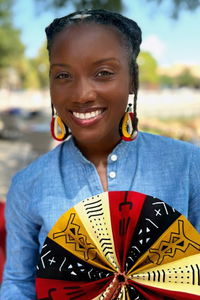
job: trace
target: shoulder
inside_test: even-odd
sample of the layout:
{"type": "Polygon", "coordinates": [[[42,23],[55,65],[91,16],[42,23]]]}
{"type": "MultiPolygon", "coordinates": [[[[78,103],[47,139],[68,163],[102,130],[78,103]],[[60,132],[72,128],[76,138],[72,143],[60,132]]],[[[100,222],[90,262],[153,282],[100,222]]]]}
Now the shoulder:
{"type": "Polygon", "coordinates": [[[200,148],[190,143],[177,140],[170,138],[143,132],[139,132],[138,137],[137,146],[137,150],[138,154],[142,161],[151,165],[153,164],[158,166],[160,165],[169,166],[174,169],[178,168],[182,170],[185,168],[189,171],[191,167],[193,168],[196,163],[196,167],[200,172],[200,148]]]}
{"type": "Polygon", "coordinates": [[[33,184],[37,181],[41,182],[45,180],[50,177],[56,176],[60,171],[62,160],[63,152],[68,153],[68,148],[70,147],[68,141],[66,141],[47,153],[43,155],[37,159],[32,163],[16,174],[12,179],[12,187],[18,187],[24,184],[25,185],[29,185],[33,184]]]}
{"type": "Polygon", "coordinates": [[[167,137],[157,135],[143,132],[140,132],[138,142],[140,147],[141,146],[146,147],[150,149],[154,149],[154,151],[160,151],[169,152],[167,151],[174,152],[179,152],[187,154],[191,154],[191,152],[196,152],[200,154],[200,148],[190,143],[182,141],[167,137]]]}

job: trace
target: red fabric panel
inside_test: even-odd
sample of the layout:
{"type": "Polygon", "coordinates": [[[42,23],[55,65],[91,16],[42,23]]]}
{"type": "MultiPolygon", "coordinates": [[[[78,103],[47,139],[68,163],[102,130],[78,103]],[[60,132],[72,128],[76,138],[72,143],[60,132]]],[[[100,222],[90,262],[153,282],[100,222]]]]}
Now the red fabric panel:
{"type": "Polygon", "coordinates": [[[127,253],[139,216],[144,202],[146,197],[146,194],[141,194],[131,191],[129,191],[125,200],[126,192],[109,192],[109,202],[111,219],[115,248],[119,263],[121,261],[122,269],[120,270],[124,271],[124,266],[127,253]]]}
{"type": "Polygon", "coordinates": [[[94,298],[104,291],[108,285],[109,285],[113,278],[108,278],[92,282],[87,283],[83,282],[81,282],[57,280],[38,278],[36,278],[36,281],[37,299],[43,300],[42,299],[56,300],[60,299],[65,300],[77,299],[82,300],[88,300],[94,298]]]}

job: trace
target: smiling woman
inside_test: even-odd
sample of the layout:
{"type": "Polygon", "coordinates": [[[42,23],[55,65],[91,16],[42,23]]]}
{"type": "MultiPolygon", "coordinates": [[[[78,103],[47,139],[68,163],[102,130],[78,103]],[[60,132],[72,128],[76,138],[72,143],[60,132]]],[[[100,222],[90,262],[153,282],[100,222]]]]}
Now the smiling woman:
{"type": "MultiPolygon", "coordinates": [[[[136,60],[140,50],[141,38],[141,30],[135,22],[120,15],[103,10],[88,10],[74,13],[59,19],[55,19],[46,29],[50,66],[50,88],[52,112],[52,124],[51,129],[53,137],[59,140],[68,139],[56,148],[40,158],[14,177],[7,199],[6,209],[7,231],[7,257],[2,290],[2,299],[19,300],[36,299],[35,284],[36,265],[41,251],[40,265],[44,270],[46,265],[53,265],[59,259],[59,268],[53,272],[52,282],[63,276],[60,272],[64,267],[69,273],[71,266],[71,253],[66,257],[55,259],[48,244],[44,244],[47,235],[58,219],[71,208],[70,218],[60,220],[62,229],[55,232],[55,239],[64,235],[66,243],[83,253],[83,245],[92,245],[89,240],[74,220],[77,215],[73,207],[83,199],[93,199],[103,192],[120,191],[134,191],[161,199],[185,216],[200,233],[200,149],[190,144],[138,131],[137,106],[138,78],[138,68],[136,60]],[[134,103],[127,106],[130,93],[134,95],[134,103]],[[71,225],[69,237],[64,231],[71,225]]],[[[117,271],[113,286],[109,287],[105,299],[120,299],[121,291],[130,279],[125,267],[116,265],[111,256],[109,261],[117,271]]],[[[138,205],[142,211],[142,201],[129,201],[125,198],[124,202],[119,204],[120,223],[119,228],[120,236],[127,230],[134,231],[122,206],[134,207],[130,215],[134,221],[138,205]]],[[[38,299],[76,299],[74,293],[66,292],[67,286],[62,289],[62,298],[55,293],[51,285],[47,293],[42,291],[38,299]]],[[[156,230],[155,219],[161,215],[161,209],[153,209],[155,222],[151,223],[148,215],[144,220],[150,222],[146,228],[143,222],[137,234],[156,230]]],[[[143,291],[138,286],[130,289],[137,299],[164,299],[162,293],[156,298],[143,291]]],[[[108,233],[100,233],[101,225],[105,224],[104,217],[98,218],[93,217],[100,237],[108,233]]],[[[99,260],[98,254],[89,248],[86,254],[87,258],[92,251],[92,264],[99,260]]],[[[96,300],[104,299],[104,293],[100,295],[97,287],[93,294],[96,300]]],[[[91,211],[96,213],[102,209],[98,199],[91,211]]],[[[137,246],[132,246],[129,259],[133,260],[137,246]]],[[[82,293],[79,300],[88,300],[88,294],[82,293]]],[[[90,216],[91,210],[86,207],[86,215],[90,216]]],[[[145,243],[150,240],[146,236],[145,243]]],[[[76,262],[78,268],[82,264],[76,262]]],[[[181,234],[178,228],[176,234],[181,234]]],[[[99,269],[106,267],[102,264],[99,269]]],[[[154,245],[153,250],[159,246],[154,245]]],[[[107,245],[108,241],[102,244],[107,245]]]]}
{"type": "Polygon", "coordinates": [[[123,46],[120,44],[114,31],[104,26],[96,24],[91,25],[87,24],[83,25],[71,25],[58,33],[53,42],[51,47],[50,62],[50,89],[52,102],[58,114],[66,125],[70,128],[79,148],[92,147],[94,144],[97,149],[102,149],[102,144],[105,152],[108,148],[108,152],[118,144],[121,138],[118,129],[120,120],[124,114],[127,105],[129,93],[133,92],[133,77],[130,77],[129,66],[129,62],[124,52],[123,46]],[[113,47],[107,47],[110,43],[113,47]]]}

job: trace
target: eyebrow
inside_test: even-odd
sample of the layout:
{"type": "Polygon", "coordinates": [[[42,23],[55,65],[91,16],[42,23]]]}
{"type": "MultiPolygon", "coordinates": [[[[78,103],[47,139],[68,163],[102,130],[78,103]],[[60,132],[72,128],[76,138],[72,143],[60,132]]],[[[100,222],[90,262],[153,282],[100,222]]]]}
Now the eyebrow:
{"type": "Polygon", "coordinates": [[[50,68],[54,67],[55,66],[66,67],[70,66],[68,64],[60,63],[55,63],[51,65],[50,64],[50,68]]]}
{"type": "MultiPolygon", "coordinates": [[[[117,58],[113,57],[111,57],[109,58],[101,59],[94,62],[93,65],[97,65],[107,61],[115,61],[120,64],[120,62],[117,58]]],[[[50,68],[55,67],[53,66],[68,67],[70,66],[68,64],[60,63],[55,63],[51,65],[50,68]]]]}
{"type": "Polygon", "coordinates": [[[113,60],[119,63],[120,65],[120,61],[116,58],[114,57],[110,57],[110,58],[101,59],[96,61],[93,63],[94,65],[102,63],[108,61],[112,61],[113,60]]]}

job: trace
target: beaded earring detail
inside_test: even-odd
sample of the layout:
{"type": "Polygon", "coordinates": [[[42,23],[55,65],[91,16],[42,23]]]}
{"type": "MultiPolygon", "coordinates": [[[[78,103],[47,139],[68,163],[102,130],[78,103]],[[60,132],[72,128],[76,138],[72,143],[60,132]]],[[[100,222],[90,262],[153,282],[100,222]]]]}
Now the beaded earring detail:
{"type": "Polygon", "coordinates": [[[119,133],[123,140],[127,141],[131,141],[135,139],[137,137],[137,133],[138,133],[137,129],[134,129],[133,122],[134,114],[133,116],[132,104],[129,104],[127,110],[121,120],[119,126],[119,133]]]}
{"type": "Polygon", "coordinates": [[[60,117],[56,114],[54,114],[54,108],[52,104],[52,114],[51,129],[51,133],[53,138],[58,141],[63,141],[68,137],[69,133],[68,127],[66,126],[60,117]],[[59,129],[60,127],[60,131],[59,129]]]}

